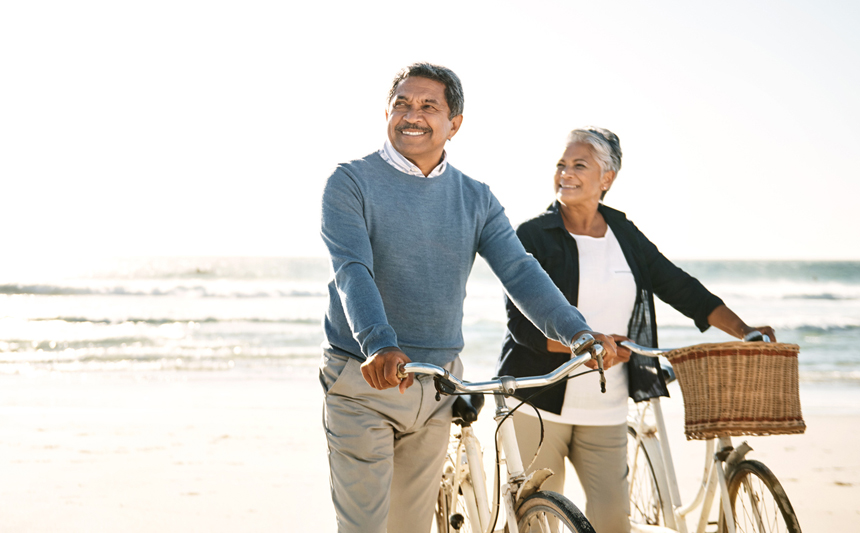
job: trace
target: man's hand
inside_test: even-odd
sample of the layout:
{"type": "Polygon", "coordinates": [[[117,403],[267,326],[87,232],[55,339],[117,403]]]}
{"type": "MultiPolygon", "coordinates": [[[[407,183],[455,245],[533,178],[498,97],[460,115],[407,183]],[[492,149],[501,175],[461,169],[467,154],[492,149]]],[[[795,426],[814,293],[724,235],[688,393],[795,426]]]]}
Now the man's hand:
{"type": "MultiPolygon", "coordinates": [[[[628,350],[625,360],[618,353],[618,349],[612,336],[605,335],[591,331],[583,331],[575,334],[574,339],[578,338],[585,333],[592,335],[597,342],[601,343],[604,349],[603,362],[604,369],[608,369],[615,364],[628,360],[630,355],[628,350]]],[[[596,359],[592,359],[584,363],[589,368],[594,369],[598,368],[596,359]]]]}
{"type": "Polygon", "coordinates": [[[361,366],[361,371],[364,378],[374,389],[382,390],[398,386],[401,394],[414,383],[414,374],[409,373],[407,377],[401,380],[397,376],[397,370],[399,365],[411,362],[411,359],[404,353],[397,348],[392,347],[380,350],[367,359],[361,366]]]}

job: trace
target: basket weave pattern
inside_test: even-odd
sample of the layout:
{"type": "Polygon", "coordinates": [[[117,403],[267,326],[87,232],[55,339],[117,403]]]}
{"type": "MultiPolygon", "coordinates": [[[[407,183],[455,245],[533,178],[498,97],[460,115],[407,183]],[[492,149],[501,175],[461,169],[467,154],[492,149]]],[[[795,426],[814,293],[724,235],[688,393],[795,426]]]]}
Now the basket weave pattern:
{"type": "Polygon", "coordinates": [[[724,436],[795,434],[803,433],[806,427],[802,417],[798,386],[798,346],[793,344],[767,343],[726,342],[727,343],[702,344],[672,351],[667,356],[676,371],[683,396],[685,409],[685,433],[688,440],[702,440],[724,436]]]}

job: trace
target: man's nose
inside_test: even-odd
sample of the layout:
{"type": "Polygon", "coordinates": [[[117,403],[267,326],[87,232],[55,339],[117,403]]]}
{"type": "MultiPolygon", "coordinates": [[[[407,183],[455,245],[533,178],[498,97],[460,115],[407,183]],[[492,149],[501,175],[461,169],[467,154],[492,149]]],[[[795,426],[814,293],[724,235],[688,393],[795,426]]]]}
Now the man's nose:
{"type": "Polygon", "coordinates": [[[420,107],[410,106],[407,110],[405,117],[408,121],[413,122],[417,121],[417,119],[421,118],[423,114],[422,113],[420,107]]]}

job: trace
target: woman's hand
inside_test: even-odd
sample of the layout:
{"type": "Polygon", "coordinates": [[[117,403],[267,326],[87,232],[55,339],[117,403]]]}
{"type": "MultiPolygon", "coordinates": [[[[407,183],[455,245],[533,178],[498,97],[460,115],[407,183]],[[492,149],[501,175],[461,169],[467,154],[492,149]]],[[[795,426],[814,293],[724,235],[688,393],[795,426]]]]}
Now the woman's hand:
{"type": "Polygon", "coordinates": [[[744,329],[744,338],[750,333],[757,331],[769,338],[769,342],[777,342],[776,338],[775,333],[772,327],[768,326],[751,327],[747,326],[744,329]]]}
{"type": "Polygon", "coordinates": [[[625,341],[630,341],[630,339],[623,335],[611,334],[612,339],[615,341],[617,348],[617,356],[618,362],[628,362],[631,356],[631,351],[627,348],[620,345],[620,342],[625,341]]]}
{"type": "Polygon", "coordinates": [[[770,326],[752,327],[748,326],[744,321],[729,308],[725,305],[720,305],[712,311],[708,317],[709,324],[737,338],[742,339],[749,333],[757,330],[769,337],[771,342],[776,342],[776,338],[774,330],[770,326]]]}

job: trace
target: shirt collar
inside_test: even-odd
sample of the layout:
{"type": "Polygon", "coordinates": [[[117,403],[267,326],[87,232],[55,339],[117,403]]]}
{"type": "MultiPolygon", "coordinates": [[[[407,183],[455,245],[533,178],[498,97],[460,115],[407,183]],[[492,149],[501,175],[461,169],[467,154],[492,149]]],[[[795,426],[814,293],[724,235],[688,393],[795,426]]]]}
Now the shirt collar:
{"type": "MultiPolygon", "coordinates": [[[[425,177],[423,173],[420,169],[396,150],[388,139],[386,139],[383,148],[379,150],[379,154],[385,161],[398,170],[407,174],[418,177],[425,177]]],[[[436,177],[444,173],[447,167],[447,153],[443,151],[442,161],[426,177],[431,178],[436,177]]]]}
{"type": "MultiPolygon", "coordinates": [[[[543,229],[549,229],[558,228],[562,230],[567,231],[565,227],[558,200],[555,200],[546,210],[546,211],[537,217],[538,223],[543,229]]],[[[610,223],[609,218],[613,218],[614,224],[614,213],[619,213],[623,216],[624,214],[606,206],[602,202],[598,204],[598,210],[607,220],[607,224],[610,223]]]]}

